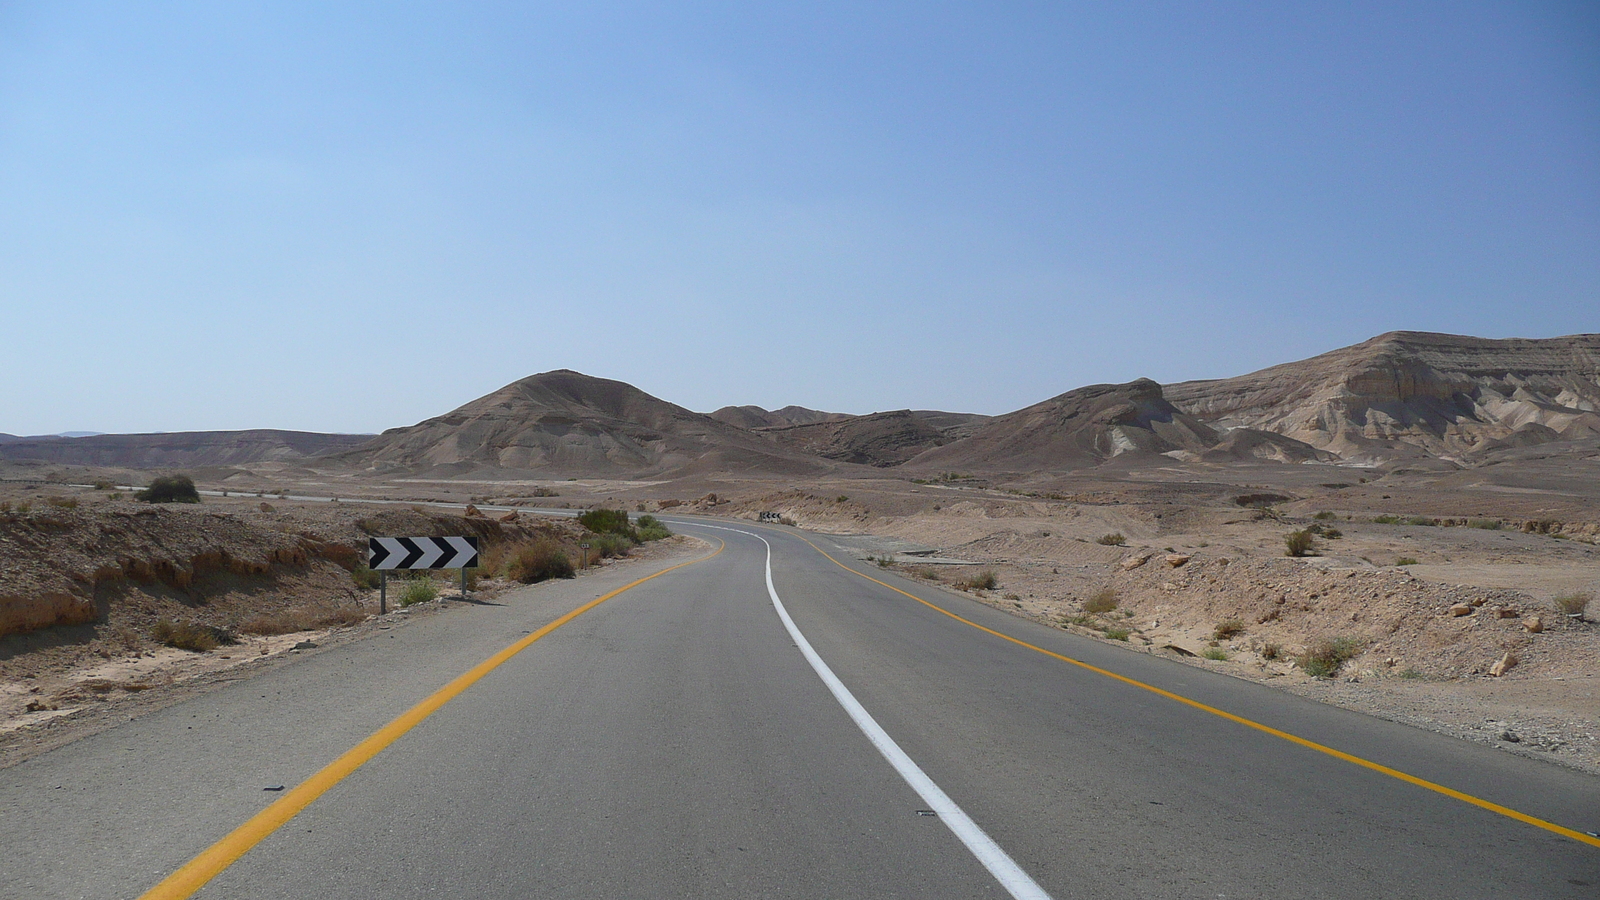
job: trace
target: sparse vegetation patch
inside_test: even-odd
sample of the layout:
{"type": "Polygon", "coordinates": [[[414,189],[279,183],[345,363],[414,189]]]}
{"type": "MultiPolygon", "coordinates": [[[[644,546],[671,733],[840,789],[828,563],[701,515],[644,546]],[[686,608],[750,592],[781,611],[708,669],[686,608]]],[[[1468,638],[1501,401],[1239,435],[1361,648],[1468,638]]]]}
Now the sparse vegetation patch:
{"type": "Polygon", "coordinates": [[[1303,557],[1311,555],[1314,541],[1312,533],[1307,529],[1301,529],[1290,533],[1285,539],[1286,543],[1286,555],[1292,557],[1303,557]]]}
{"type": "Polygon", "coordinates": [[[186,475],[159,476],[152,480],[148,486],[134,495],[137,500],[150,503],[200,503],[200,497],[192,479],[186,475]]]}
{"type": "Polygon", "coordinates": [[[1581,618],[1592,600],[1592,595],[1585,593],[1572,593],[1554,598],[1554,602],[1563,614],[1581,618]]]}
{"type": "Polygon", "coordinates": [[[985,569],[967,578],[957,582],[956,586],[964,590],[992,590],[998,587],[999,582],[997,574],[992,570],[985,569]]]}
{"type": "Polygon", "coordinates": [[[1306,673],[1315,677],[1334,677],[1339,671],[1345,662],[1358,656],[1364,648],[1363,642],[1353,637],[1337,637],[1322,639],[1313,643],[1295,661],[1306,673]]]}
{"type": "Polygon", "coordinates": [[[237,643],[237,638],[231,630],[214,626],[185,623],[178,623],[164,618],[159,620],[152,629],[151,637],[159,643],[176,648],[197,652],[205,652],[215,649],[220,645],[237,643]]]}
{"type": "Polygon", "coordinates": [[[521,545],[512,552],[506,564],[506,576],[512,580],[526,585],[554,578],[571,578],[575,576],[574,566],[565,551],[551,541],[521,545]]]}
{"type": "Polygon", "coordinates": [[[1095,540],[1098,544],[1109,546],[1123,546],[1126,542],[1126,538],[1121,532],[1113,532],[1101,536],[1095,540]]]}
{"type": "Polygon", "coordinates": [[[1102,614],[1114,610],[1118,605],[1117,593],[1114,588],[1106,587],[1099,590],[1083,602],[1083,608],[1086,613],[1095,614],[1102,614]]]}

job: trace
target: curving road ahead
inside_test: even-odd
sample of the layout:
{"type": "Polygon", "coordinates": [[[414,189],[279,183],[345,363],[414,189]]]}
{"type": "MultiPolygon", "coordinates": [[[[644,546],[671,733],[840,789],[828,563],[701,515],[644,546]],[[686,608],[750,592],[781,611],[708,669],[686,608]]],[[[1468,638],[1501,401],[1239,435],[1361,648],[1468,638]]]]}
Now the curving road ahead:
{"type": "Polygon", "coordinates": [[[850,561],[824,535],[684,517],[669,524],[723,549],[666,563],[619,568],[454,609],[223,687],[0,772],[0,897],[607,897],[873,897],[1236,898],[1318,896],[1421,898],[1600,897],[1600,782],[1576,772],[1368,717],[1040,626],[850,561]]]}

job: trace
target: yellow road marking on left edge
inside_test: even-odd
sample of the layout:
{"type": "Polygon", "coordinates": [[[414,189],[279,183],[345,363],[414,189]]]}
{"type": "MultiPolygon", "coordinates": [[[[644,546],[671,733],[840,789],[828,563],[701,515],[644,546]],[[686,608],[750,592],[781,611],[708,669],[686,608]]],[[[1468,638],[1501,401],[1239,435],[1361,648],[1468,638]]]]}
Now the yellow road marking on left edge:
{"type": "Polygon", "coordinates": [[[880,585],[967,625],[1009,642],[1109,678],[1307,748],[1495,813],[1595,847],[1600,847],[1600,838],[1555,824],[1495,803],[1321,744],[1137,680],[1043,648],[984,626],[843,564],[809,540],[797,534],[797,536],[830,561],[849,572],[880,585]]]}
{"type": "Polygon", "coordinates": [[[433,713],[508,660],[547,635],[595,607],[649,580],[718,555],[726,547],[725,541],[713,553],[643,577],[572,610],[482,662],[383,727],[184,865],[144,894],[139,900],[182,900],[190,896],[340,781],[347,777],[433,713]]]}

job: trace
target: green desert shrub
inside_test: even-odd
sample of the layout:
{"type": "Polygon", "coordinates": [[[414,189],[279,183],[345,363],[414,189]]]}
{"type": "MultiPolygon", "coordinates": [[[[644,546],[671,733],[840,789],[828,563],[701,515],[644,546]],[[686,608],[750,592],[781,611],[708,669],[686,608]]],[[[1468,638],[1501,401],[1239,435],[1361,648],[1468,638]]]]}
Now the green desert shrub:
{"type": "Polygon", "coordinates": [[[1399,524],[1401,520],[1398,516],[1385,514],[1374,517],[1373,522],[1377,524],[1399,524]]]}
{"type": "Polygon", "coordinates": [[[148,486],[134,495],[137,500],[152,503],[200,503],[200,497],[192,479],[186,475],[159,476],[152,480],[148,486]]]}
{"type": "Polygon", "coordinates": [[[1399,557],[1395,564],[1398,567],[1417,565],[1419,564],[1419,559],[1412,557],[1399,557]]]}
{"type": "Polygon", "coordinates": [[[356,586],[366,589],[375,589],[379,587],[381,578],[380,573],[364,565],[357,565],[351,572],[352,581],[356,586]]]}
{"type": "Polygon", "coordinates": [[[636,531],[641,541],[649,542],[664,539],[672,535],[670,529],[656,517],[646,514],[638,517],[636,523],[636,531]]]}
{"type": "Polygon", "coordinates": [[[579,515],[578,520],[588,531],[598,534],[619,534],[634,538],[634,528],[630,523],[628,513],[624,510],[594,509],[579,515]]]}
{"type": "Polygon", "coordinates": [[[1229,659],[1229,654],[1224,650],[1220,648],[1208,648],[1202,650],[1200,655],[1206,659],[1216,661],[1225,661],[1229,659]]]}
{"type": "Polygon", "coordinates": [[[626,557],[636,544],[630,536],[612,533],[594,535],[587,540],[596,559],[601,558],[626,557]]]}
{"type": "Polygon", "coordinates": [[[1313,518],[1317,520],[1330,520],[1336,518],[1336,516],[1332,511],[1323,510],[1314,514],[1313,518]]]}
{"type": "Polygon", "coordinates": [[[434,600],[439,596],[439,587],[429,574],[424,573],[422,577],[409,579],[399,597],[399,605],[404,606],[409,606],[434,600]]]}
{"type": "Polygon", "coordinates": [[[1502,524],[1499,520],[1493,519],[1475,518],[1468,521],[1468,527],[1486,530],[1501,530],[1502,524]]]}
{"type": "Polygon", "coordinates": [[[1103,535],[1096,539],[1096,542],[1102,545],[1113,546],[1121,546],[1126,543],[1126,539],[1124,535],[1119,532],[1114,532],[1103,535]]]}

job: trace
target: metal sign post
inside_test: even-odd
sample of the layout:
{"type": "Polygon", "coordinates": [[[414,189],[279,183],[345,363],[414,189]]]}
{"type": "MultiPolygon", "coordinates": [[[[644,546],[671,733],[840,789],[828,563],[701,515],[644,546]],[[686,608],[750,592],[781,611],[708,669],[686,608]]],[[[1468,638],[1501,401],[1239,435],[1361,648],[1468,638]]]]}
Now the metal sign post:
{"type": "Polygon", "coordinates": [[[582,552],[582,563],[581,568],[587,568],[589,564],[588,559],[588,552],[591,546],[589,543],[585,542],[579,545],[582,552]]]}

